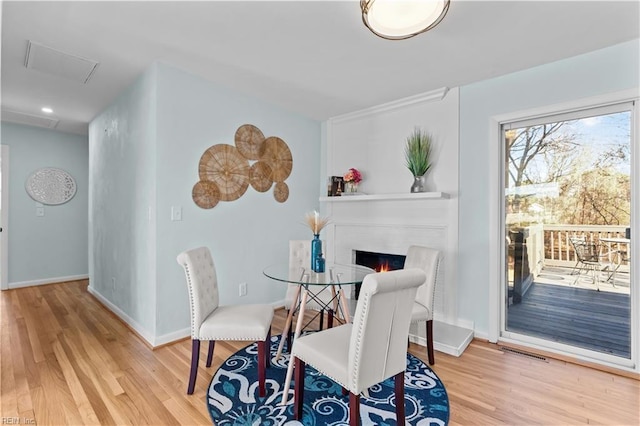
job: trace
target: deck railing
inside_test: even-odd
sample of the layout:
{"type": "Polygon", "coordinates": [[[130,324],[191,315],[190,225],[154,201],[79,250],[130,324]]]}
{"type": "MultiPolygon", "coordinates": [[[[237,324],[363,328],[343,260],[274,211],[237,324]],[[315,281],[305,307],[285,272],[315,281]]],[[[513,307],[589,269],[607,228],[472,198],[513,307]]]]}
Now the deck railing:
{"type": "MultiPolygon", "coordinates": [[[[601,238],[624,238],[625,234],[626,226],[573,225],[553,225],[543,224],[544,242],[544,253],[545,265],[556,266],[574,266],[577,260],[575,252],[570,240],[571,237],[585,237],[587,242],[592,242],[598,244],[606,244],[600,241],[601,238]]],[[[627,256],[617,257],[619,255],[615,251],[609,250],[608,247],[602,252],[606,255],[608,262],[613,263],[620,262],[622,268],[628,270],[627,256]]],[[[615,250],[628,248],[613,247],[615,250]]]]}

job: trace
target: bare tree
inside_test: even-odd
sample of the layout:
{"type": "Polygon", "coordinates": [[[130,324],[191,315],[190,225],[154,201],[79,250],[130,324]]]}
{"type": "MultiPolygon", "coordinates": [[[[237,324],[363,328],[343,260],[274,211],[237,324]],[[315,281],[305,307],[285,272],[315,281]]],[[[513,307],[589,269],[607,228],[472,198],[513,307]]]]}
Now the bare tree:
{"type": "Polygon", "coordinates": [[[575,136],[559,131],[572,122],[567,121],[554,123],[521,128],[511,133],[507,132],[507,148],[508,170],[510,180],[516,187],[524,184],[539,183],[554,181],[561,177],[575,155],[576,147],[575,136]],[[546,166],[543,171],[538,167],[532,167],[536,161],[546,159],[546,166]]]}

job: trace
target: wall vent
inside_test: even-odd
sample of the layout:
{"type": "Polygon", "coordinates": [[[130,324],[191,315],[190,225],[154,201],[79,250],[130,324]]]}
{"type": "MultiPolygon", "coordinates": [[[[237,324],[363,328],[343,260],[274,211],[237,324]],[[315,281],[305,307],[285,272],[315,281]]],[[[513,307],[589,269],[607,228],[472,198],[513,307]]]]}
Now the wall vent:
{"type": "Polygon", "coordinates": [[[51,129],[55,129],[59,121],[59,120],[41,116],[27,114],[22,112],[10,111],[3,110],[0,114],[1,120],[25,125],[43,127],[51,129]]]}
{"type": "Polygon", "coordinates": [[[542,356],[524,351],[511,348],[502,346],[500,349],[501,351],[518,355],[524,356],[542,361],[548,362],[546,358],[542,356]]]}
{"type": "Polygon", "coordinates": [[[99,64],[98,62],[56,50],[36,42],[29,41],[27,47],[25,62],[25,67],[46,73],[55,75],[85,84],[89,81],[99,64]]]}

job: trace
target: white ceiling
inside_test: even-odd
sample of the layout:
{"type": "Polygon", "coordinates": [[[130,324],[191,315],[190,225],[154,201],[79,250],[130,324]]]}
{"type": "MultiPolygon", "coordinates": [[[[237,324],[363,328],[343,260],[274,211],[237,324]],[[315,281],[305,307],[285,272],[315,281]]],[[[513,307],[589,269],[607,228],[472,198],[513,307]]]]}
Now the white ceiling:
{"type": "Polygon", "coordinates": [[[640,37],[640,1],[498,1],[494,2],[453,0],[447,16],[435,29],[408,40],[390,41],[377,38],[362,25],[358,1],[158,2],[38,2],[2,1],[1,109],[42,116],[41,107],[47,105],[53,108],[58,130],[86,135],[88,123],[155,60],[162,61],[218,83],[280,105],[287,109],[319,120],[446,86],[454,87],[592,51],[640,37]],[[99,66],[86,85],[24,67],[25,55],[28,40],[99,62],[99,66]]]}

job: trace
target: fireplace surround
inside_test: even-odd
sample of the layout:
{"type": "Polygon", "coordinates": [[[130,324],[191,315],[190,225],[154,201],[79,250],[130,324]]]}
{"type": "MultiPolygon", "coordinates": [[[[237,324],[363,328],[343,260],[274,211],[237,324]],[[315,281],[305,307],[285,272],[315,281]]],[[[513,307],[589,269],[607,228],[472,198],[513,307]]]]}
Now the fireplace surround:
{"type": "MultiPolygon", "coordinates": [[[[396,254],[375,252],[359,250],[354,250],[355,264],[368,267],[378,272],[385,271],[389,271],[403,269],[406,256],[396,254]]],[[[352,297],[357,300],[360,292],[361,284],[355,286],[352,297]]]]}

